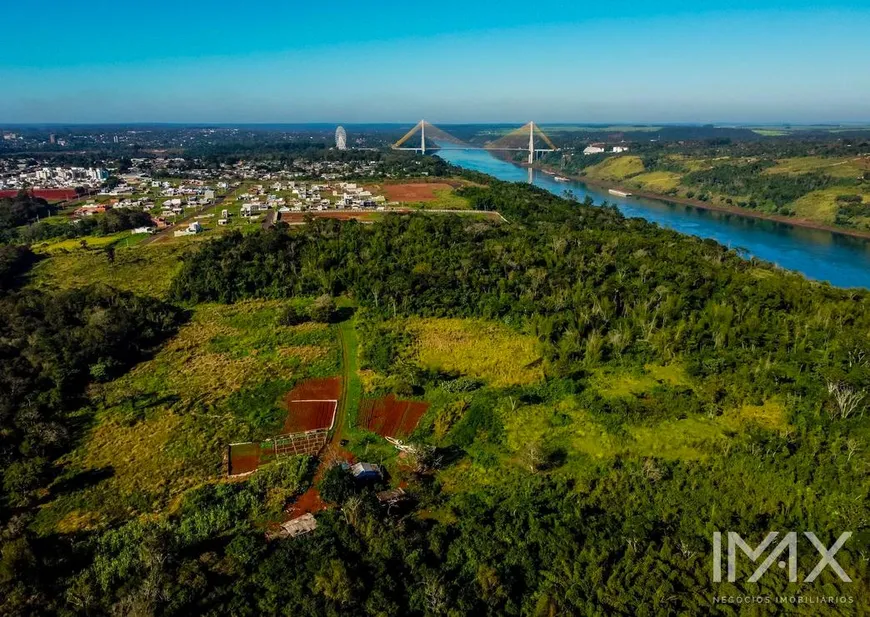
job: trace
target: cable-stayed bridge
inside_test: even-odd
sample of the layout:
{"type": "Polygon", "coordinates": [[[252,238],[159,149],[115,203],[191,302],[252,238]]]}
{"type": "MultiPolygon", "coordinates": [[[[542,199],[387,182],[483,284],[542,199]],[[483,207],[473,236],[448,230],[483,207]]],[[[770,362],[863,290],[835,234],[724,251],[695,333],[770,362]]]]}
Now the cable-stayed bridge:
{"type": "Polygon", "coordinates": [[[473,145],[456,137],[424,120],[422,120],[391,147],[396,150],[406,150],[420,152],[424,155],[428,151],[440,149],[483,150],[498,151],[525,151],[529,153],[528,162],[533,163],[538,153],[553,152],[559,150],[544,132],[533,121],[493,141],[480,146],[473,145]],[[536,138],[548,147],[536,147],[536,138]],[[419,145],[415,145],[417,140],[411,141],[416,135],[419,139],[419,145]]]}

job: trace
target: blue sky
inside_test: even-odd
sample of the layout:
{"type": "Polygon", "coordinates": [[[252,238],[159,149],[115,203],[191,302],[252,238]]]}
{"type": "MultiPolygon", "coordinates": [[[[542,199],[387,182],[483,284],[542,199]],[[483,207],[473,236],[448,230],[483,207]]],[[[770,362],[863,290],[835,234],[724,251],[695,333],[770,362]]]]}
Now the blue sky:
{"type": "Polygon", "coordinates": [[[744,1],[574,2],[497,0],[446,0],[426,6],[413,2],[334,2],[187,0],[134,3],[95,1],[35,0],[6,4],[3,10],[4,36],[0,60],[0,122],[412,122],[424,117],[434,122],[776,122],[870,121],[870,6],[869,2],[744,1]]]}

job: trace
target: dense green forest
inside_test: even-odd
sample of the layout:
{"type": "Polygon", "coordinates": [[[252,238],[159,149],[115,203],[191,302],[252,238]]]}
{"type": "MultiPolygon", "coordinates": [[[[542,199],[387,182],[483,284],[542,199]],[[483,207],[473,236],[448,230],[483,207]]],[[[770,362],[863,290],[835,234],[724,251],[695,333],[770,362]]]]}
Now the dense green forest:
{"type": "Polygon", "coordinates": [[[31,223],[39,217],[44,217],[50,214],[51,210],[49,204],[43,199],[34,197],[28,193],[20,192],[17,196],[10,198],[0,198],[0,236],[6,235],[11,230],[17,227],[31,223]]]}
{"type": "MultiPolygon", "coordinates": [[[[58,293],[14,289],[30,262],[26,253],[0,253],[5,321],[0,333],[3,391],[12,393],[0,411],[4,476],[0,557],[0,612],[7,614],[226,615],[616,615],[739,614],[740,606],[712,604],[712,596],[753,594],[853,597],[853,603],[805,609],[804,614],[852,614],[870,599],[868,584],[868,424],[864,396],[870,385],[868,293],[833,288],[740,256],[713,241],[687,237],[607,208],[565,201],[536,188],[465,174],[479,184],[459,190],[476,209],[499,210],[509,225],[453,216],[389,215],[375,225],[315,219],[303,227],[227,234],[190,251],[172,285],[169,304],[99,287],[58,293]],[[88,383],[115,377],[170,334],[185,317],[182,309],[206,302],[233,303],[252,298],[324,297],[341,297],[356,308],[365,366],[392,378],[400,394],[443,396],[448,402],[413,437],[431,448],[437,460],[407,476],[413,506],[387,513],[368,488],[323,486],[322,494],[334,507],[318,515],[317,532],[294,540],[267,541],[262,530],[281,510],[270,495],[277,490],[293,493],[311,481],[311,461],[294,457],[258,472],[245,482],[208,484],[188,490],[167,513],[144,513],[107,528],[73,534],[38,534],[29,524],[46,495],[101,480],[93,477],[53,482],[51,465],[89,420],[73,412],[88,383]],[[415,336],[401,320],[431,316],[485,319],[534,339],[541,351],[543,381],[499,387],[409,363],[415,336]],[[757,584],[711,582],[711,533],[735,529],[754,545],[769,531],[814,531],[829,547],[844,530],[855,534],[836,557],[855,582],[844,584],[828,568],[814,584],[789,584],[777,570],[757,584]],[[658,434],[661,448],[595,456],[558,437],[579,429],[574,405],[595,420],[594,446],[628,435],[658,434]],[[602,395],[601,376],[639,374],[651,367],[680,368],[680,376],[624,396],[602,395]],[[511,450],[507,430],[521,416],[544,427],[543,436],[511,450]],[[683,433],[697,426],[725,426],[702,457],[684,454],[701,447],[683,433]]],[[[801,571],[813,568],[817,554],[801,552],[801,571]]],[[[789,607],[758,605],[752,614],[775,614],[789,607]]],[[[752,572],[743,562],[740,581],[752,572]]]]}

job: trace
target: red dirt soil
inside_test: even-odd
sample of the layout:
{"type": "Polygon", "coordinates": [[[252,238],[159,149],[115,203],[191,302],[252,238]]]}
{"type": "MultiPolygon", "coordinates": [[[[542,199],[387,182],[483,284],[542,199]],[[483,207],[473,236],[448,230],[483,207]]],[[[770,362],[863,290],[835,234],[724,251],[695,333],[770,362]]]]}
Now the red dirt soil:
{"type": "MultiPolygon", "coordinates": [[[[35,197],[44,199],[47,201],[61,201],[78,198],[78,195],[74,189],[34,189],[29,192],[35,197]]],[[[18,194],[19,190],[4,190],[0,192],[0,198],[10,197],[14,197],[18,194]]]]}
{"type": "Polygon", "coordinates": [[[293,503],[286,507],[285,511],[287,515],[286,520],[290,520],[307,513],[313,514],[326,509],[326,505],[322,500],[317,489],[313,485],[293,503]]]}
{"type": "Polygon", "coordinates": [[[328,378],[315,378],[306,380],[298,384],[287,396],[287,401],[313,400],[330,400],[335,401],[339,400],[341,393],[341,377],[330,377],[328,378]]]}
{"type": "Polygon", "coordinates": [[[435,190],[452,189],[451,184],[441,183],[407,183],[405,184],[387,184],[383,186],[383,190],[390,201],[407,202],[426,202],[436,200],[435,190]]]}
{"type": "Polygon", "coordinates": [[[327,429],[331,427],[336,407],[336,403],[332,401],[288,401],[288,415],[283,426],[282,434],[300,433],[317,429],[327,429]]]}
{"type": "Polygon", "coordinates": [[[295,433],[324,428],[330,428],[333,422],[338,400],[341,394],[341,379],[336,377],[305,380],[296,386],[287,396],[285,400],[288,413],[283,429],[283,434],[295,433]]]}
{"type": "Polygon", "coordinates": [[[387,437],[407,436],[415,429],[421,418],[429,407],[429,403],[425,402],[402,400],[397,400],[393,394],[379,399],[366,399],[361,402],[359,416],[359,425],[382,436],[387,437]]]}

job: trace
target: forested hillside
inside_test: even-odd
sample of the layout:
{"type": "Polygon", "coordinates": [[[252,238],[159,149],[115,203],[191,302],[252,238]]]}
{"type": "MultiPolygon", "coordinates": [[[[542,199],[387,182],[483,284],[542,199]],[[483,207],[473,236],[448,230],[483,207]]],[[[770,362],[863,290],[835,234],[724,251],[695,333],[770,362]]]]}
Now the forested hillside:
{"type": "MultiPolygon", "coordinates": [[[[441,215],[386,216],[374,225],[315,219],[300,227],[227,234],[188,251],[165,302],[101,288],[66,292],[11,291],[4,297],[4,314],[13,316],[0,335],[5,388],[16,393],[2,415],[4,463],[18,470],[4,475],[0,609],[7,614],[226,615],[603,615],[737,614],[741,607],[713,603],[713,597],[743,595],[851,597],[823,606],[757,605],[753,613],[851,614],[870,599],[867,581],[870,420],[865,412],[870,378],[868,293],[833,288],[740,256],[714,242],[687,237],[605,208],[569,202],[532,187],[467,174],[476,184],[459,191],[475,209],[498,210],[508,223],[441,215]],[[314,354],[300,306],[327,295],[342,304],[320,321],[339,320],[358,337],[362,395],[398,394],[430,405],[410,439],[426,457],[406,458],[375,434],[356,429],[347,447],[359,458],[380,463],[412,499],[397,509],[382,507],[373,492],[330,474],[317,480],[329,508],[317,514],[318,530],[301,538],[267,541],[263,530],[312,480],[307,458],[286,458],[241,481],[204,480],[160,502],[145,491],[121,513],[65,531],[47,524],[59,494],[102,482],[98,474],[52,483],[53,461],[94,418],[67,416],[89,383],[119,380],[91,393],[93,408],[108,408],[98,397],[126,388],[125,370],[183,323],[186,309],[205,316],[161,351],[136,383],[174,378],[160,367],[165,353],[191,384],[204,373],[196,354],[230,354],[249,370],[275,372],[279,356],[270,337],[292,337],[293,350],[314,354]],[[844,530],[855,534],[836,557],[855,582],[845,584],[828,568],[812,583],[790,583],[777,567],[757,584],[743,583],[753,570],[741,561],[736,584],[711,581],[712,533],[734,530],[755,546],[770,531],[813,531],[829,547],[844,530]],[[55,445],[44,426],[49,421],[70,435],[55,445]]],[[[216,425],[233,411],[203,394],[172,413],[216,425]]],[[[124,409],[117,422],[132,430],[148,422],[148,410],[124,409]]],[[[64,523],[81,523],[96,506],[79,500],[64,523]]],[[[251,410],[276,393],[262,389],[242,391],[251,410]]],[[[816,551],[802,547],[798,566],[804,575],[819,561],[816,551]]],[[[239,377],[240,370],[210,380],[214,390],[239,377]]],[[[27,264],[27,255],[3,255],[1,263],[27,264]]]]}

